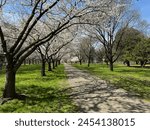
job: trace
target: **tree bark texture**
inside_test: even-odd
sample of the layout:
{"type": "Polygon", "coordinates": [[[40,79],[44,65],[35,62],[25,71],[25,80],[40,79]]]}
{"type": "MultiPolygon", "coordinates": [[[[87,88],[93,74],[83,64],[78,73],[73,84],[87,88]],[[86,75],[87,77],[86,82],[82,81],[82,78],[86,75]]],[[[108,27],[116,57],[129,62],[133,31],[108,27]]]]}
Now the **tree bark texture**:
{"type": "Polygon", "coordinates": [[[3,93],[3,97],[6,98],[12,98],[12,99],[16,97],[15,81],[16,80],[15,75],[16,77],[16,73],[11,67],[10,69],[8,64],[6,67],[6,77],[5,88],[3,93]]]}
{"type": "Polygon", "coordinates": [[[42,63],[41,70],[41,76],[46,76],[45,69],[45,61],[46,60],[42,59],[42,63]]]}

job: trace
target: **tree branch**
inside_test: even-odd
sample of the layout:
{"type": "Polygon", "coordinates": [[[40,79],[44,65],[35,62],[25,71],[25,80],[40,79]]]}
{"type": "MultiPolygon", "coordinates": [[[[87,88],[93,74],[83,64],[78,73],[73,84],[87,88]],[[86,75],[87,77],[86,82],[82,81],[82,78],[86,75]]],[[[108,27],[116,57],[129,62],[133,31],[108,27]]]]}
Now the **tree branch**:
{"type": "Polygon", "coordinates": [[[4,37],[4,34],[1,28],[1,25],[0,28],[0,36],[3,50],[6,54],[8,53],[7,50],[6,41],[4,37]]]}
{"type": "Polygon", "coordinates": [[[47,11],[55,6],[60,0],[56,0],[55,2],[42,12],[39,14],[39,15],[34,21],[27,31],[27,32],[19,45],[16,49],[14,53],[14,56],[17,52],[18,54],[18,52],[27,38],[29,34],[33,28],[40,19],[47,11]]]}
{"type": "Polygon", "coordinates": [[[35,14],[36,9],[40,1],[41,0],[38,0],[33,9],[31,14],[26,23],[23,29],[19,35],[14,45],[10,48],[10,52],[13,52],[18,45],[19,43],[22,39],[22,38],[24,35],[27,29],[35,14]]]}

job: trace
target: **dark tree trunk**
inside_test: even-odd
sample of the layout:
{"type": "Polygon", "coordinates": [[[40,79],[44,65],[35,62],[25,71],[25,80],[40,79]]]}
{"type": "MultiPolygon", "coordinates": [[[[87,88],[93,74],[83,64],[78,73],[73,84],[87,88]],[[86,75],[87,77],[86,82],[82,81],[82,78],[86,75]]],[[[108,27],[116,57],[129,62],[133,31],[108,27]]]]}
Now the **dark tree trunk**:
{"type": "Polygon", "coordinates": [[[113,71],[113,62],[111,60],[109,66],[111,71],[113,71]]]}
{"type": "Polygon", "coordinates": [[[45,60],[43,58],[42,62],[41,71],[41,76],[46,76],[45,69],[45,60]]]}
{"type": "Polygon", "coordinates": [[[48,63],[48,71],[52,71],[51,62],[50,60],[48,63]]]}
{"type": "Polygon", "coordinates": [[[35,59],[32,59],[32,64],[35,64],[35,59]]]}
{"type": "Polygon", "coordinates": [[[31,64],[31,60],[29,58],[29,66],[31,64]]]}
{"type": "Polygon", "coordinates": [[[145,65],[145,61],[142,61],[141,59],[140,63],[141,67],[144,67],[145,65]]]}
{"type": "Polygon", "coordinates": [[[130,61],[127,60],[126,63],[129,68],[130,66],[130,61]]]}
{"type": "Polygon", "coordinates": [[[61,63],[60,61],[62,60],[58,60],[58,65],[62,64],[61,63]]]}
{"type": "Polygon", "coordinates": [[[111,49],[108,56],[109,64],[110,71],[113,71],[113,62],[114,64],[113,60],[112,51],[111,49]]]}
{"type": "Polygon", "coordinates": [[[55,68],[55,60],[52,59],[52,64],[54,70],[55,68]]]}
{"type": "Polygon", "coordinates": [[[0,71],[2,71],[3,67],[3,63],[0,63],[0,71]]]}
{"type": "Polygon", "coordinates": [[[139,64],[139,61],[135,61],[136,64],[139,64]]]}
{"type": "Polygon", "coordinates": [[[81,66],[82,64],[82,60],[79,60],[80,64],[81,66]]]}
{"type": "Polygon", "coordinates": [[[88,67],[90,67],[90,64],[91,60],[89,56],[88,61],[88,67]]]}
{"type": "Polygon", "coordinates": [[[16,95],[15,84],[15,79],[16,73],[13,69],[13,68],[8,65],[6,67],[6,77],[5,88],[3,93],[3,97],[6,98],[12,98],[10,99],[16,98],[17,93],[16,95]]]}
{"type": "Polygon", "coordinates": [[[88,67],[90,67],[90,62],[88,62],[88,67]]]}

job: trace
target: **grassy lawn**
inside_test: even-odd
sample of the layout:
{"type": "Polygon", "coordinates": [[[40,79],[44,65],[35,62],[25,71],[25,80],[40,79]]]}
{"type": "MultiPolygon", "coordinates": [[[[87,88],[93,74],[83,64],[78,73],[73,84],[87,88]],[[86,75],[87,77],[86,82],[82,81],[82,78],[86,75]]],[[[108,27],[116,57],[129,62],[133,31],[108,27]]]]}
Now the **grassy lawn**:
{"type": "Polygon", "coordinates": [[[72,66],[74,66],[80,69],[87,70],[92,74],[99,76],[100,78],[105,80],[112,84],[113,84],[117,87],[119,87],[123,88],[131,93],[136,95],[142,98],[150,100],[150,69],[146,68],[142,68],[128,67],[121,65],[116,65],[114,66],[114,70],[112,73],[109,69],[107,65],[97,64],[91,64],[91,65],[88,69],[87,64],[79,65],[80,64],[76,64],[72,66]]]}
{"type": "MultiPolygon", "coordinates": [[[[64,71],[64,67],[65,66],[61,65],[56,69],[52,72],[47,72],[47,76],[43,77],[40,76],[40,65],[23,65],[20,69],[17,74],[16,81],[17,92],[23,94],[27,96],[26,100],[17,100],[17,99],[9,101],[2,105],[0,105],[0,112],[39,112],[43,113],[50,112],[48,113],[54,112],[52,113],[63,112],[74,112],[75,108],[75,107],[71,102],[67,95],[63,90],[67,85],[66,75],[64,71]]],[[[4,88],[4,82],[5,78],[4,72],[0,74],[0,96],[2,96],[2,92],[4,88]]]]}

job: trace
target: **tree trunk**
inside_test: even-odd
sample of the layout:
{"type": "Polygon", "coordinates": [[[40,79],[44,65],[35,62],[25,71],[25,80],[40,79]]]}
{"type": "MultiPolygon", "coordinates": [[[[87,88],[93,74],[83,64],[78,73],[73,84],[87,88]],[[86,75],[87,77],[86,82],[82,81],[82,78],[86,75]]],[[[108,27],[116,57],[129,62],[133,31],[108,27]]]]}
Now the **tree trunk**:
{"type": "Polygon", "coordinates": [[[50,60],[48,63],[48,71],[52,71],[51,62],[50,60]]]}
{"type": "Polygon", "coordinates": [[[52,59],[53,70],[54,68],[55,70],[55,60],[52,59]]]}
{"type": "Polygon", "coordinates": [[[17,93],[16,95],[15,84],[15,79],[16,73],[13,69],[8,67],[8,64],[6,67],[6,77],[5,88],[3,93],[3,97],[6,98],[12,98],[10,99],[16,98],[17,93]]]}
{"type": "Polygon", "coordinates": [[[135,61],[136,64],[139,64],[139,61],[135,61]]]}
{"type": "Polygon", "coordinates": [[[58,60],[58,65],[62,64],[61,63],[60,61],[62,60],[58,60]]]}
{"type": "Polygon", "coordinates": [[[140,63],[141,67],[144,67],[145,65],[145,61],[141,60],[140,63]]]}
{"type": "Polygon", "coordinates": [[[41,76],[46,76],[45,69],[45,60],[43,58],[42,62],[41,71],[41,76]]]}
{"type": "Polygon", "coordinates": [[[90,67],[90,65],[91,59],[89,57],[88,62],[88,67],[90,67]]]}
{"type": "Polygon", "coordinates": [[[110,62],[109,66],[111,71],[113,71],[113,62],[110,61],[110,62]]]}
{"type": "Polygon", "coordinates": [[[29,66],[31,64],[31,60],[29,58],[29,66]]]}
{"type": "Polygon", "coordinates": [[[130,66],[130,61],[127,60],[126,63],[129,68],[130,66]]]}
{"type": "Polygon", "coordinates": [[[34,59],[30,59],[32,60],[32,64],[35,64],[35,60],[34,59]]]}
{"type": "Polygon", "coordinates": [[[82,64],[82,60],[79,60],[80,64],[81,66],[82,64]]]}

